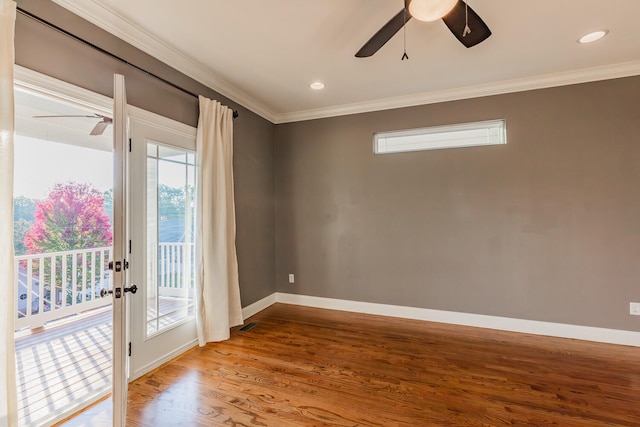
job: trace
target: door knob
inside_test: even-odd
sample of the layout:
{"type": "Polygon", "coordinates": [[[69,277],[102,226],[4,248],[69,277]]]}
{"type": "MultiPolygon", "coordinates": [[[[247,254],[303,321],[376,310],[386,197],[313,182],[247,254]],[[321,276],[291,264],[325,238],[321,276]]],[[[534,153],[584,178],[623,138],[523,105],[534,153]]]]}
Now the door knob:
{"type": "Polygon", "coordinates": [[[137,285],[133,284],[131,286],[127,288],[127,287],[124,288],[124,292],[132,292],[130,293],[135,294],[137,291],[137,285]]]}
{"type": "Polygon", "coordinates": [[[102,288],[100,292],[100,297],[103,298],[107,296],[108,295],[113,293],[113,290],[108,290],[104,288],[102,288]]]}

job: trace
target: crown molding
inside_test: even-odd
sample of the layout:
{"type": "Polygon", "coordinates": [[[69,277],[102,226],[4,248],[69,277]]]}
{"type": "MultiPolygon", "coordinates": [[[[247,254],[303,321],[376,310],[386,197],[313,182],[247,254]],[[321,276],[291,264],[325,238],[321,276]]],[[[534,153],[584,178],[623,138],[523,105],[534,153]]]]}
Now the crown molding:
{"type": "Polygon", "coordinates": [[[510,80],[422,93],[351,104],[346,104],[333,107],[314,109],[276,115],[274,123],[278,124],[340,116],[407,107],[467,99],[533,90],[612,79],[640,75],[640,60],[605,66],[510,80]]]}
{"type": "Polygon", "coordinates": [[[266,119],[274,123],[275,113],[269,108],[231,84],[222,79],[215,76],[208,68],[169,45],[161,41],[132,23],[122,16],[103,6],[94,0],[85,0],[81,2],[70,0],[53,0],[55,3],[135,47],[199,82],[266,119]]]}
{"type": "Polygon", "coordinates": [[[95,0],[52,0],[59,5],[199,82],[275,124],[310,120],[437,103],[562,86],[640,75],[640,61],[636,61],[510,80],[421,93],[329,107],[282,113],[277,113],[262,103],[256,100],[228,82],[215,76],[210,69],[139,28],[126,19],[101,5],[95,0]]]}

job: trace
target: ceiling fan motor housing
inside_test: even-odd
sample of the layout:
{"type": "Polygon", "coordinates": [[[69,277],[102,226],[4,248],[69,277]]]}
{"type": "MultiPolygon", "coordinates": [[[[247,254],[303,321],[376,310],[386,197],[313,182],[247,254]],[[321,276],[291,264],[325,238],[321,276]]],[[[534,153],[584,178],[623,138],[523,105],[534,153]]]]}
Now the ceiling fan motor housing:
{"type": "Polygon", "coordinates": [[[428,22],[437,20],[448,14],[459,0],[408,0],[408,10],[412,17],[422,21],[428,22]]]}

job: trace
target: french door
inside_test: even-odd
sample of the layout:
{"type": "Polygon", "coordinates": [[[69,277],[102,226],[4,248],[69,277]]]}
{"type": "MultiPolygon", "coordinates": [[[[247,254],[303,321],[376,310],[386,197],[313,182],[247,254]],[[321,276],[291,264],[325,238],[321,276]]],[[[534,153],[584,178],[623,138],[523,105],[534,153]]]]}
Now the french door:
{"type": "Polygon", "coordinates": [[[124,76],[114,75],[114,194],[113,303],[113,426],[125,426],[128,382],[150,371],[196,344],[194,273],[195,178],[196,174],[195,149],[195,129],[156,115],[127,107],[124,76]]]}
{"type": "Polygon", "coordinates": [[[132,281],[139,284],[139,293],[131,301],[131,338],[130,381],[138,377],[185,351],[196,344],[194,275],[195,173],[195,129],[159,117],[142,119],[134,116],[131,120],[131,165],[130,169],[131,195],[131,255],[132,263],[130,272],[132,281]]]}
{"type": "Polygon", "coordinates": [[[150,371],[196,344],[194,270],[195,187],[196,169],[194,128],[136,109],[127,107],[124,76],[114,75],[114,195],[113,302],[113,426],[125,426],[128,382],[150,371]]]}

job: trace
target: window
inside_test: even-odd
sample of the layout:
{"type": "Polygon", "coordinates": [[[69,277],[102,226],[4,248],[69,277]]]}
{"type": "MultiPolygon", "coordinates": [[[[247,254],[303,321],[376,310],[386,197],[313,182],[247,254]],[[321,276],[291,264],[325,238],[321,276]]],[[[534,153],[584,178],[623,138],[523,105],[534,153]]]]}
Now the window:
{"type": "Polygon", "coordinates": [[[495,120],[433,127],[409,130],[374,133],[374,153],[381,154],[450,148],[465,147],[488,145],[506,144],[506,120],[495,120]]]}
{"type": "Polygon", "coordinates": [[[185,319],[194,315],[194,262],[195,174],[196,170],[194,153],[184,149],[164,146],[151,141],[147,142],[147,242],[148,246],[147,261],[147,337],[177,324],[185,319]]]}

